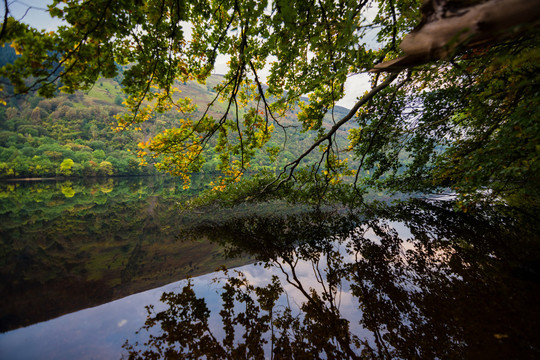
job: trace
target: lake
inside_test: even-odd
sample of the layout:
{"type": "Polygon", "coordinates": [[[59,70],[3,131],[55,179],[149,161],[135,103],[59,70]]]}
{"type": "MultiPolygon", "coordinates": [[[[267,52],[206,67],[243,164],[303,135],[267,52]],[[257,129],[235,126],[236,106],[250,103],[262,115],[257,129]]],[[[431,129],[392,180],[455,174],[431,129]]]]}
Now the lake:
{"type": "Polygon", "coordinates": [[[265,356],[347,358],[538,358],[540,354],[540,231],[536,215],[499,208],[478,209],[472,214],[455,211],[452,202],[414,199],[395,205],[384,203],[352,211],[325,209],[320,211],[278,202],[267,204],[247,204],[230,209],[208,207],[194,212],[181,211],[176,205],[204,188],[208,179],[196,177],[193,190],[183,191],[181,182],[165,177],[79,181],[0,182],[1,295],[3,300],[0,315],[0,359],[116,359],[129,356],[147,358],[166,350],[178,358],[182,352],[209,358],[240,357],[256,358],[265,356]],[[228,272],[216,271],[219,267],[229,268],[228,272]]]}

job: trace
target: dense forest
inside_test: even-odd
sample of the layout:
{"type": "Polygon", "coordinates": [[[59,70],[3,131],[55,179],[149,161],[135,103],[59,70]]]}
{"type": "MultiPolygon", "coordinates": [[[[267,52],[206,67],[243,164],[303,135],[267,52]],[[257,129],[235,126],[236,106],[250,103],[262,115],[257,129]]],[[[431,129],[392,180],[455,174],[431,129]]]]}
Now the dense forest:
{"type": "MultiPolygon", "coordinates": [[[[127,176],[156,174],[156,169],[151,165],[142,167],[137,156],[137,144],[145,141],[178,122],[183,115],[171,110],[157,115],[136,129],[116,130],[117,115],[122,113],[124,97],[120,83],[121,75],[114,79],[100,79],[88,93],[80,91],[73,94],[61,94],[51,99],[43,98],[35,93],[9,97],[6,105],[0,108],[0,178],[84,177],[127,176]]],[[[252,172],[263,169],[274,170],[294,159],[313,141],[314,135],[289,127],[287,132],[276,131],[275,136],[267,145],[267,151],[259,153],[252,163],[252,172]]],[[[183,95],[192,99],[195,104],[208,104],[215,95],[215,88],[224,78],[219,75],[213,75],[203,85],[195,81],[177,84],[183,95]]],[[[204,154],[206,162],[201,169],[204,174],[218,171],[219,161],[217,153],[210,147],[204,154]]],[[[0,66],[13,61],[17,57],[11,47],[0,48],[0,66]]],[[[298,109],[282,119],[282,125],[293,126],[298,109]]],[[[197,119],[206,109],[202,105],[187,116],[197,119]]],[[[346,113],[348,109],[337,107],[332,116],[339,117],[346,113]]],[[[209,114],[218,114],[224,105],[217,103],[209,114]]],[[[340,134],[340,141],[346,142],[346,127],[340,134]]],[[[332,115],[328,114],[326,121],[329,127],[332,115]]]]}
{"type": "Polygon", "coordinates": [[[112,128],[115,115],[122,111],[120,90],[114,81],[103,81],[87,94],[79,93],[71,95],[63,95],[50,99],[44,99],[34,94],[11,98],[7,105],[0,108],[0,178],[11,178],[71,176],[83,177],[121,175],[140,175],[152,172],[152,168],[141,168],[137,157],[127,149],[139,139],[143,139],[144,133],[124,132],[115,132],[112,128]]]}

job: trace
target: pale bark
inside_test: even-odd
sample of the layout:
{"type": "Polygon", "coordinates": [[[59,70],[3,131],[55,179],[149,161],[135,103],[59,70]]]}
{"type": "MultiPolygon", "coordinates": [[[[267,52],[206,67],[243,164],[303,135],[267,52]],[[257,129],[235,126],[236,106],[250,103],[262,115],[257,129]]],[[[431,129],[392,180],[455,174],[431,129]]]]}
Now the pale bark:
{"type": "Polygon", "coordinates": [[[462,48],[469,48],[514,37],[525,30],[537,27],[540,23],[540,0],[490,0],[486,1],[426,0],[422,6],[423,20],[411,33],[405,36],[400,46],[405,55],[396,59],[378,64],[371,70],[375,72],[385,71],[392,72],[414,67],[435,60],[446,59],[462,48]]]}

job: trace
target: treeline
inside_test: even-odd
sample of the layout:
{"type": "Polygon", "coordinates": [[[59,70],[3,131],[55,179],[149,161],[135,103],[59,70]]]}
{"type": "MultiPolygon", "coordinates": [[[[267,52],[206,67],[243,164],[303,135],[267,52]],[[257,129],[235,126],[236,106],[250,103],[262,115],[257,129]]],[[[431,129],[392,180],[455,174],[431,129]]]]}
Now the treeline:
{"type": "MultiPolygon", "coordinates": [[[[157,172],[153,166],[140,167],[140,161],[135,154],[138,142],[143,142],[167,128],[174,127],[180,115],[175,111],[157,115],[140,126],[141,131],[115,131],[116,115],[123,111],[122,103],[124,99],[120,83],[121,75],[115,79],[105,79],[98,81],[93,89],[87,93],[59,94],[54,98],[46,99],[34,94],[15,96],[9,93],[9,86],[4,89],[1,96],[7,100],[6,105],[0,105],[0,178],[76,177],[132,176],[153,174],[157,172]]],[[[271,141],[267,145],[267,149],[280,149],[271,155],[266,151],[260,151],[252,161],[250,171],[279,170],[286,164],[295,159],[313,143],[315,134],[289,127],[285,135],[278,126],[271,141]]],[[[213,75],[204,86],[195,82],[178,84],[183,96],[190,97],[199,108],[190,116],[195,117],[201,116],[207,103],[211,102],[216,94],[214,88],[224,79],[220,75],[213,75]]],[[[211,142],[204,153],[205,163],[202,168],[202,173],[216,173],[220,162],[211,142]]],[[[6,46],[0,49],[0,66],[17,58],[12,49],[6,46]]],[[[298,109],[280,120],[283,125],[291,126],[294,122],[298,109]]],[[[220,117],[223,110],[219,104],[209,114],[220,117]]],[[[319,162],[318,154],[311,154],[304,161],[319,162]]],[[[347,141],[345,132],[338,134],[339,142],[347,141]]],[[[347,109],[338,108],[342,113],[347,109]]]]}

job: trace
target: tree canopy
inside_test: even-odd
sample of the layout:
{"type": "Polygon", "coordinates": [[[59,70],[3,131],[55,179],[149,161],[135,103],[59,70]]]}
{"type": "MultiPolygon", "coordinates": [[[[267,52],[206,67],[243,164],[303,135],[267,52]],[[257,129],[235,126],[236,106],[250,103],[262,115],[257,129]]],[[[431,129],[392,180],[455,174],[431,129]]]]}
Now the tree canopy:
{"type": "MultiPolygon", "coordinates": [[[[323,191],[341,182],[360,195],[370,186],[395,191],[425,191],[450,188],[469,200],[504,198],[523,205],[537,202],[539,170],[539,37],[535,22],[483,22],[484,28],[505,23],[504,33],[493,31],[490,40],[477,41],[477,32],[460,29],[437,54],[391,73],[371,73],[371,88],[343,118],[334,117],[335,104],[344,96],[345,83],[351,75],[368,72],[379,63],[401,57],[400,40],[423,23],[420,8],[426,13],[426,5],[438,5],[439,17],[453,19],[475,11],[467,5],[497,1],[442,1],[344,0],[340,1],[168,0],[94,0],[90,1],[56,0],[49,7],[49,13],[66,23],[53,32],[39,31],[11,17],[7,6],[0,34],[0,44],[13,46],[20,57],[0,69],[0,76],[11,83],[15,92],[37,91],[44,96],[53,96],[57,90],[68,92],[90,89],[100,77],[111,78],[121,74],[127,112],[118,116],[118,130],[136,127],[161,112],[178,110],[177,123],[140,145],[139,156],[188,182],[190,174],[203,168],[208,150],[218,152],[223,179],[215,185],[217,190],[227,191],[246,174],[257,152],[275,154],[295,144],[270,142],[277,132],[287,133],[292,126],[314,135],[313,142],[277,173],[262,174],[252,182],[259,194],[284,189],[299,189],[307,187],[323,191]],[[223,82],[214,87],[215,97],[209,104],[196,104],[178,92],[178,83],[189,81],[205,82],[215,68],[217,57],[227,55],[229,68],[223,82]],[[336,131],[349,123],[348,144],[337,142],[336,131]],[[282,119],[289,112],[297,113],[297,122],[290,124],[282,119]],[[319,151],[318,161],[306,161],[306,155],[319,151]],[[331,122],[322,121],[329,113],[331,122]],[[212,111],[221,103],[220,112],[212,111]]],[[[9,96],[6,85],[3,96],[9,96]]]]}

